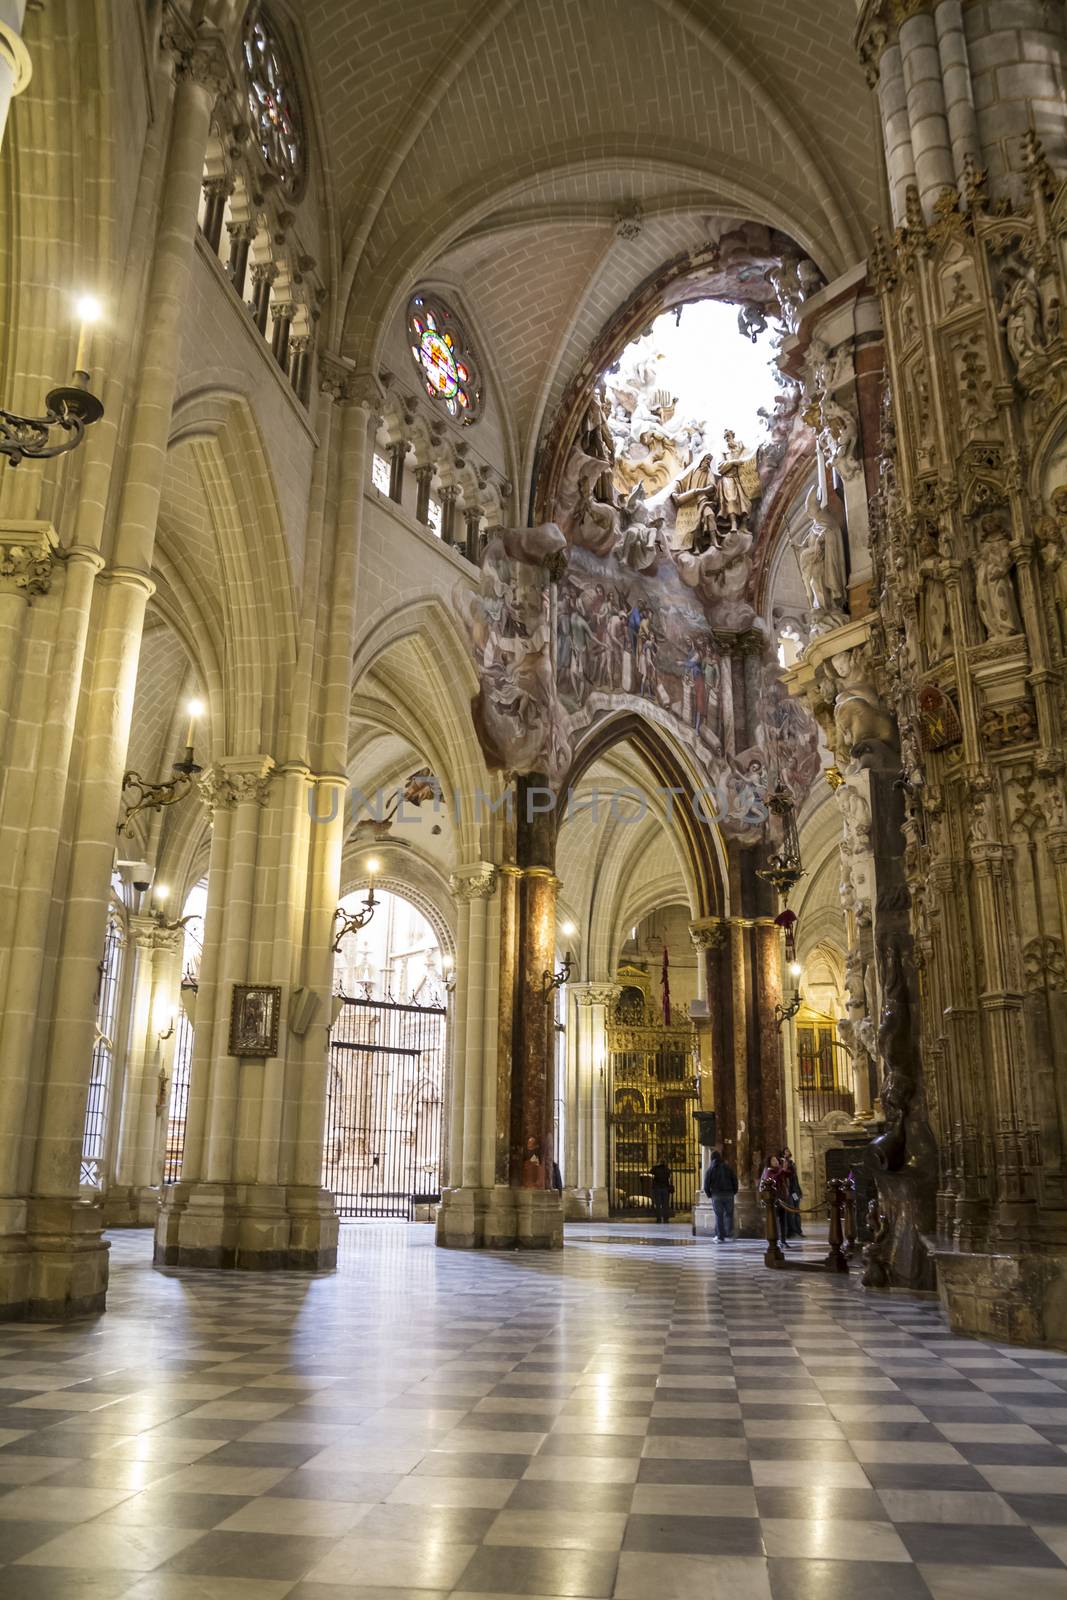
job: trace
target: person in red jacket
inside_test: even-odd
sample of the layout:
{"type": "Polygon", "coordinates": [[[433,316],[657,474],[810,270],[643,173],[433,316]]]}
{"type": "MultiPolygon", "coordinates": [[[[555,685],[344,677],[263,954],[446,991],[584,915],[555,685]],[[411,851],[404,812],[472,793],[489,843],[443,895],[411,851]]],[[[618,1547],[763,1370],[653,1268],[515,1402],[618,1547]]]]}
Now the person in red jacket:
{"type": "Polygon", "coordinates": [[[787,1214],[785,1206],[791,1203],[789,1197],[789,1175],[777,1156],[771,1155],[760,1178],[760,1189],[765,1184],[772,1184],[776,1192],[775,1211],[779,1242],[784,1247],[788,1247],[789,1242],[786,1236],[787,1214]]]}

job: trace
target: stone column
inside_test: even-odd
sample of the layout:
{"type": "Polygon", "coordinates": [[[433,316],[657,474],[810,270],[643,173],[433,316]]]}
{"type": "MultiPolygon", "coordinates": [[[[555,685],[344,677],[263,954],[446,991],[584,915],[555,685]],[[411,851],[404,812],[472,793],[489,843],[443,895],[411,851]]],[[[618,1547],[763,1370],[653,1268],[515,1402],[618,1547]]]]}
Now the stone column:
{"type": "MultiPolygon", "coordinates": [[[[174,60],[176,85],[150,265],[123,475],[114,485],[113,541],[106,579],[93,583],[104,564],[98,551],[77,541],[105,533],[87,489],[77,509],[60,604],[40,637],[34,671],[49,661],[30,716],[23,718],[19,736],[32,751],[21,778],[30,826],[17,846],[18,888],[3,1015],[4,1105],[22,1139],[4,1154],[0,1209],[0,1307],[41,1317],[74,1315],[103,1308],[108,1250],[100,1238],[100,1210],[79,1198],[80,1159],[93,1037],[95,974],[106,916],[120,791],[144,611],[177,367],[178,323],[184,310],[211,108],[229,67],[214,29],[178,27],[179,39],[168,23],[164,41],[174,60]],[[75,719],[81,724],[76,782],[70,781],[75,719]],[[49,925],[54,929],[55,966],[41,964],[49,925]]],[[[11,825],[11,785],[3,799],[5,829],[11,825]]],[[[90,442],[83,473],[97,465],[90,442]]]]}
{"type": "Polygon", "coordinates": [[[510,1189],[497,1173],[498,1074],[497,1069],[501,880],[495,865],[479,861],[456,870],[450,882],[458,907],[456,986],[453,997],[452,1089],[447,1121],[450,1185],[443,1190],[437,1225],[437,1244],[452,1248],[500,1248],[514,1243],[514,1208],[510,1189]]]}
{"type": "Polygon", "coordinates": [[[309,796],[322,783],[296,762],[275,770],[270,757],[227,759],[206,772],[200,783],[215,812],[182,1181],[168,1187],[157,1225],[155,1258],[158,1264],[270,1270],[322,1270],[336,1263],[337,1219],[332,1200],[320,1184],[324,1069],[305,1080],[306,1054],[324,1058],[325,1042],[317,1026],[309,1044],[290,1028],[292,993],[323,981],[325,929],[337,900],[328,864],[331,840],[314,838],[309,796]],[[231,1021],[237,984],[263,984],[277,990],[278,1040],[274,1053],[258,1057],[231,1054],[231,1021]],[[314,961],[309,965],[296,930],[312,928],[314,961]]]}
{"type": "Polygon", "coordinates": [[[227,177],[208,178],[203,185],[205,205],[201,227],[206,241],[216,253],[220,248],[222,229],[226,203],[232,191],[232,184],[227,177]]]}
{"type": "Polygon", "coordinates": [[[568,989],[575,1002],[573,1101],[567,1104],[567,1125],[574,1133],[574,1156],[563,1176],[572,1180],[564,1191],[565,1217],[586,1221],[603,1221],[609,1218],[609,1196],[607,1182],[607,1079],[608,1075],[607,1020],[620,989],[613,983],[569,984],[568,989]]]}
{"type": "Polygon", "coordinates": [[[175,1024],[178,1010],[184,931],[162,926],[154,916],[139,915],[129,918],[129,931],[134,963],[123,1079],[115,1091],[122,1096],[116,1108],[118,1131],[114,1168],[105,1198],[104,1215],[107,1226],[153,1226],[160,1197],[161,1173],[156,1167],[160,1077],[167,1078],[166,1064],[172,1057],[175,1024]]]}
{"type": "Polygon", "coordinates": [[[441,531],[441,538],[444,543],[450,546],[455,544],[457,504],[460,489],[455,485],[446,485],[441,491],[440,499],[442,508],[441,531]]]}
{"type": "Polygon", "coordinates": [[[433,479],[436,468],[432,463],[416,465],[415,473],[416,485],[416,494],[415,517],[420,524],[427,526],[429,522],[429,506],[433,479]]]}

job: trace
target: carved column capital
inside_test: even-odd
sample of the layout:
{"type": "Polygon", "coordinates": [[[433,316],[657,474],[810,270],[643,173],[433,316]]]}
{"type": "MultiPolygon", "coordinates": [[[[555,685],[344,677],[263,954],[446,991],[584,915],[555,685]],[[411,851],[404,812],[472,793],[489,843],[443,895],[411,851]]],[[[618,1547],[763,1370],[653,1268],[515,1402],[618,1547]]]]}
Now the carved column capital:
{"type": "Polygon", "coordinates": [[[192,81],[216,97],[234,84],[234,75],[225,38],[219,30],[204,22],[195,26],[175,0],[165,0],[160,40],[161,48],[172,57],[174,77],[177,82],[192,81]]]}
{"type": "Polygon", "coordinates": [[[715,917],[702,919],[689,925],[690,937],[694,947],[698,951],[705,950],[716,951],[725,945],[729,937],[729,920],[715,917]]]}
{"type": "Polygon", "coordinates": [[[55,564],[58,540],[50,524],[32,522],[21,524],[10,524],[0,529],[0,593],[18,594],[28,602],[35,596],[48,593],[55,564]]]}
{"type": "Polygon", "coordinates": [[[212,810],[231,810],[239,804],[253,802],[261,806],[267,802],[274,763],[271,757],[263,756],[249,760],[224,760],[205,769],[198,781],[200,798],[212,810]]]}
{"type": "Polygon", "coordinates": [[[461,868],[450,875],[450,888],[453,895],[458,901],[472,901],[476,899],[488,899],[495,893],[498,879],[498,868],[491,863],[479,862],[461,868]]]}
{"type": "Polygon", "coordinates": [[[606,1007],[613,1005],[621,991],[621,985],[612,982],[595,983],[580,985],[568,985],[578,1005],[588,1008],[600,1005],[606,1007]]]}

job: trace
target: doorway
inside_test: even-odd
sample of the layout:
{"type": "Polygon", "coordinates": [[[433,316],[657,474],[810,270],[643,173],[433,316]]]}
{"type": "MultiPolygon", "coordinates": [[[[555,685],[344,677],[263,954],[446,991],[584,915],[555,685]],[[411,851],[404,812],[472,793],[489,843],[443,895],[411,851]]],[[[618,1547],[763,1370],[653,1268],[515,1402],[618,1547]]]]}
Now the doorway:
{"type": "MultiPolygon", "coordinates": [[[[375,914],[367,926],[343,939],[335,967],[335,1016],[330,1032],[322,1185],[333,1194],[340,1216],[415,1219],[419,1210],[440,1200],[446,1094],[449,991],[437,935],[419,909],[397,893],[379,890],[375,914]]],[[[340,902],[355,909],[363,897],[355,893],[340,902]]]]}

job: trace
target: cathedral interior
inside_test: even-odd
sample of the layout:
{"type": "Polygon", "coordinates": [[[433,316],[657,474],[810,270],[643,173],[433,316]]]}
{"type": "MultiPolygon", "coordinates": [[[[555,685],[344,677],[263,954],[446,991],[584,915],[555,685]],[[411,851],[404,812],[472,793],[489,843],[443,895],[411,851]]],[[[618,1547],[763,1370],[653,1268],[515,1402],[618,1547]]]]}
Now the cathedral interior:
{"type": "Polygon", "coordinates": [[[730,1594],[732,1600],[962,1600],[1067,1595],[1067,10],[1062,0],[73,0],[0,0],[0,986],[0,1592],[6,1600],[446,1600],[730,1594]]]}

